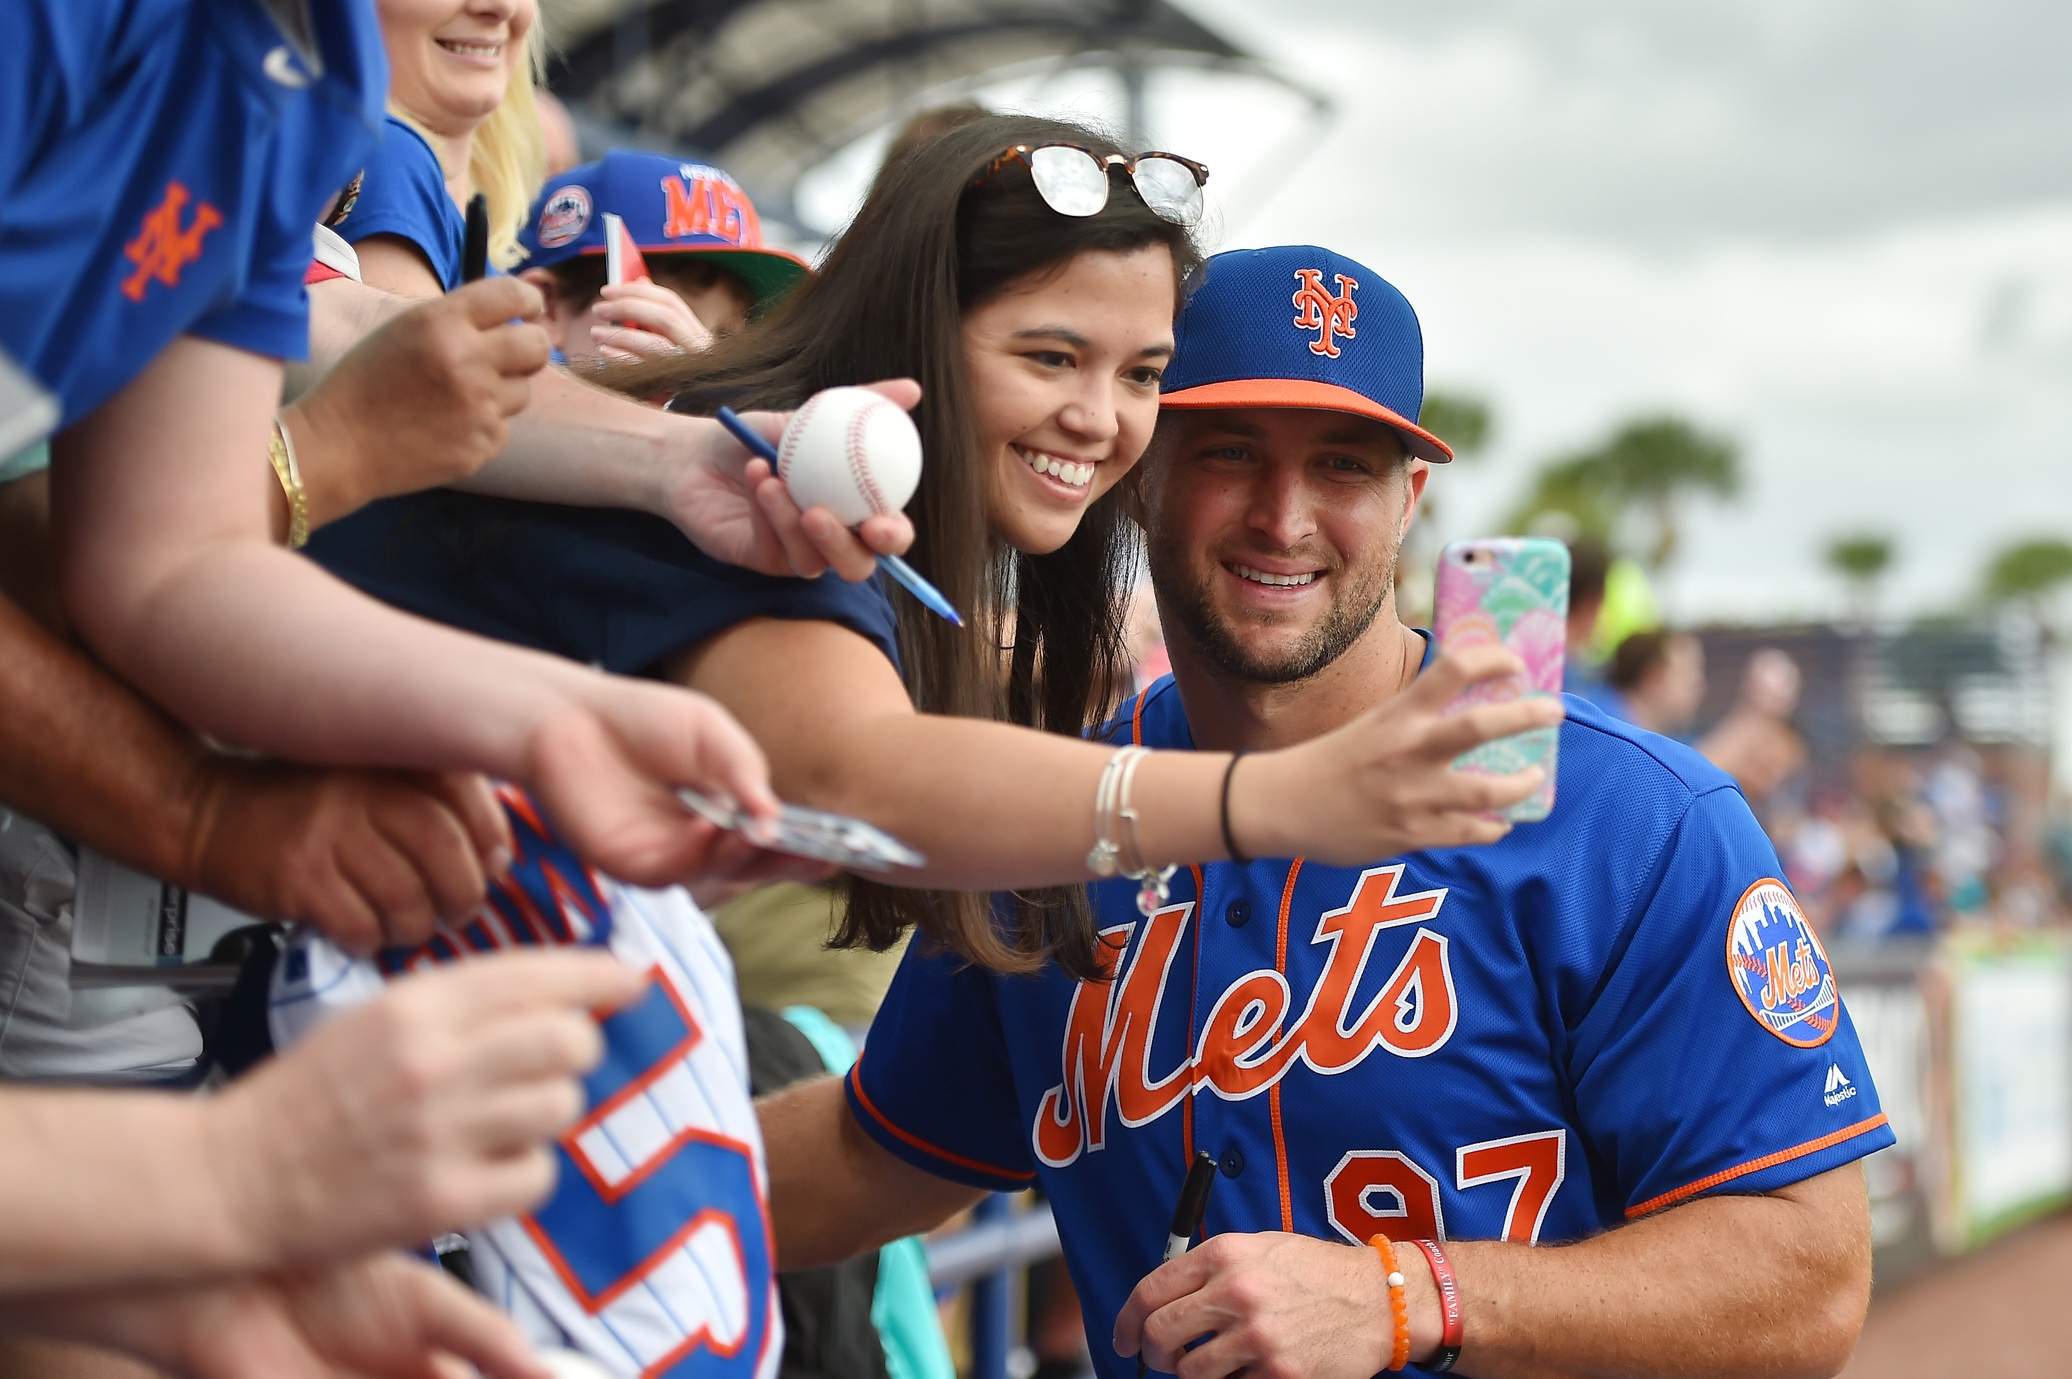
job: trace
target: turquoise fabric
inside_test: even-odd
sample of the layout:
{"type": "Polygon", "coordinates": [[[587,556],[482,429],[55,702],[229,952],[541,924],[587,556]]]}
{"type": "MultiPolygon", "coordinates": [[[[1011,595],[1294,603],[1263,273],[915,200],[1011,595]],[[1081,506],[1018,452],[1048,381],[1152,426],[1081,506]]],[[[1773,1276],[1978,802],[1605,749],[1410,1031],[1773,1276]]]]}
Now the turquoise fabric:
{"type": "Polygon", "coordinates": [[[11,456],[0,460],[0,484],[8,483],[48,468],[50,461],[49,445],[46,440],[30,446],[11,456]]]}
{"type": "MultiPolygon", "coordinates": [[[[918,1237],[906,1237],[882,1247],[871,1317],[881,1337],[890,1379],[956,1379],[928,1274],[925,1251],[918,1237]]],[[[852,1038],[819,1008],[797,1004],[783,1009],[780,1014],[810,1041],[831,1073],[845,1074],[857,1056],[852,1038]]]]}
{"type": "Polygon", "coordinates": [[[780,1010],[782,1017],[807,1037],[829,1071],[838,1075],[846,1074],[858,1055],[852,1038],[823,1011],[812,1005],[791,1005],[780,1010]]]}
{"type": "Polygon", "coordinates": [[[890,1379],[955,1379],[955,1370],[941,1326],[934,1292],[929,1280],[925,1251],[919,1238],[910,1236],[892,1242],[882,1248],[871,1316],[883,1340],[890,1379]]]}

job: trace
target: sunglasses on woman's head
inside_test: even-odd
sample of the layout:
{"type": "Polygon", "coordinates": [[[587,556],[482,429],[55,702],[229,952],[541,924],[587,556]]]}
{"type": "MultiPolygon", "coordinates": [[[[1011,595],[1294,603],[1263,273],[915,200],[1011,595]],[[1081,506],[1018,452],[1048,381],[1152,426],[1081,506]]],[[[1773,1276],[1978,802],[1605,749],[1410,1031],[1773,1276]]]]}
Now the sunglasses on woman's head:
{"type": "Polygon", "coordinates": [[[1103,155],[1070,143],[1033,144],[1008,147],[971,181],[975,187],[1011,162],[1020,161],[1029,166],[1036,188],[1048,207],[1061,214],[1083,218],[1097,214],[1105,207],[1111,188],[1111,171],[1118,168],[1125,172],[1148,209],[1171,222],[1189,228],[1199,223],[1203,210],[1203,188],[1210,171],[1200,162],[1165,152],[1145,152],[1132,159],[1116,154],[1103,155]]]}

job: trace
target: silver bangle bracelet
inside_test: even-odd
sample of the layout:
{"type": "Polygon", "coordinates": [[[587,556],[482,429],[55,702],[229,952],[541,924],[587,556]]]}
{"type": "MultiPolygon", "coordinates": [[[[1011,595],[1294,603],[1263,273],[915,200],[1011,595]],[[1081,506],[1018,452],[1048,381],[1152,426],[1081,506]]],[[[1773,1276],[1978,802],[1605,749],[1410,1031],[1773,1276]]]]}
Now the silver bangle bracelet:
{"type": "Polygon", "coordinates": [[[1138,908],[1147,917],[1170,896],[1169,882],[1177,867],[1151,868],[1145,860],[1138,827],[1140,817],[1132,802],[1132,789],[1137,768],[1150,753],[1145,747],[1133,745],[1118,749],[1105,765],[1096,790],[1095,813],[1096,843],[1087,856],[1087,868],[1095,877],[1109,878],[1119,874],[1139,883],[1138,908]]]}

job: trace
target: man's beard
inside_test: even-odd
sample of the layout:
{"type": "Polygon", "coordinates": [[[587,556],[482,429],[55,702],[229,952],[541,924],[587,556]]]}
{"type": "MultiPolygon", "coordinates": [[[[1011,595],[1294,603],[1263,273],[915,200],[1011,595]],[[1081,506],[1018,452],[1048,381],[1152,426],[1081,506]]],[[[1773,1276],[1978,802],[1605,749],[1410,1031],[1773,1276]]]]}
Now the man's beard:
{"type": "MultiPolygon", "coordinates": [[[[1146,548],[1153,587],[1162,608],[1209,661],[1233,678],[1259,684],[1286,684],[1304,680],[1321,672],[1356,644],[1388,604],[1394,585],[1399,549],[1392,546],[1380,570],[1380,578],[1361,587],[1348,588],[1335,598],[1325,617],[1294,646],[1278,653],[1254,652],[1213,609],[1207,578],[1198,578],[1175,543],[1160,538],[1154,533],[1146,548]]],[[[1334,583],[1346,572],[1333,570],[1334,583]]]]}

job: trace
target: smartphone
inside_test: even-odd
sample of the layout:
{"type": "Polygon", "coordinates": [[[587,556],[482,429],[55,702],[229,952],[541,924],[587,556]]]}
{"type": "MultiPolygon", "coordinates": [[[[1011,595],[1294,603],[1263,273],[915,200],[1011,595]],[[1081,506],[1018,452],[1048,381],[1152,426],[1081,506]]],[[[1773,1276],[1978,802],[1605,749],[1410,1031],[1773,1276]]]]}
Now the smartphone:
{"type": "Polygon", "coordinates": [[[782,805],[774,825],[752,820],[735,803],[686,788],[676,792],[685,806],[719,828],[740,833],[764,849],[829,863],[850,870],[885,873],[897,867],[916,868],[926,864],[923,856],[890,835],[864,821],[852,817],[788,804],[782,805]]]}
{"type": "MultiPolygon", "coordinates": [[[[1566,544],[1545,538],[1480,538],[1449,544],[1441,553],[1435,588],[1435,631],[1442,654],[1493,643],[1507,646],[1525,662],[1524,673],[1472,687],[1453,701],[1449,713],[1476,705],[1534,696],[1559,696],[1563,682],[1570,560],[1566,544]]],[[[1536,793],[1503,812],[1513,822],[1539,821],[1550,813],[1554,805],[1559,725],[1491,741],[1456,758],[1455,768],[1470,774],[1505,775],[1539,765],[1546,773],[1545,785],[1536,793]]]]}
{"type": "Polygon", "coordinates": [[[634,281],[646,281],[651,276],[636,242],[621,217],[608,211],[604,216],[607,265],[607,283],[611,285],[634,281]]]}

